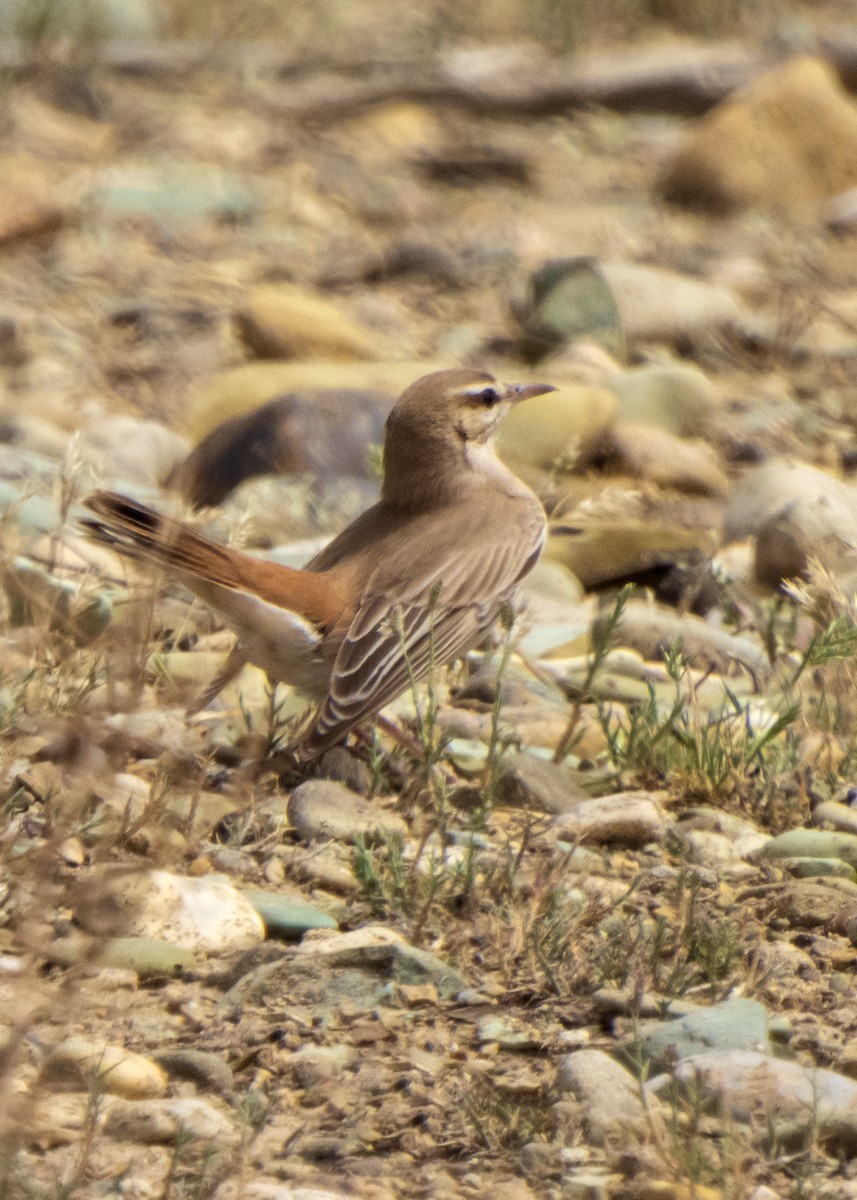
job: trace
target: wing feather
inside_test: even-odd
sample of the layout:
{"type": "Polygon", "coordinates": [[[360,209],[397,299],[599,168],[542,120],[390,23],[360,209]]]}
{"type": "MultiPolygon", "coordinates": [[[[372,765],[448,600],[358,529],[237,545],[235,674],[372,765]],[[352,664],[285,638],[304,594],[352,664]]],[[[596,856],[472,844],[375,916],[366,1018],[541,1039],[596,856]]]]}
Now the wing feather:
{"type": "Polygon", "coordinates": [[[412,683],[424,679],[433,664],[442,665],[467,650],[489,630],[504,604],[510,600],[520,579],[529,572],[541,552],[544,527],[535,529],[533,539],[509,538],[479,549],[439,554],[433,570],[410,578],[398,595],[373,590],[378,581],[372,578],[338,652],[333,668],[329,694],[303,744],[304,753],[315,755],[339,741],[354,726],[391,702],[412,683]]]}

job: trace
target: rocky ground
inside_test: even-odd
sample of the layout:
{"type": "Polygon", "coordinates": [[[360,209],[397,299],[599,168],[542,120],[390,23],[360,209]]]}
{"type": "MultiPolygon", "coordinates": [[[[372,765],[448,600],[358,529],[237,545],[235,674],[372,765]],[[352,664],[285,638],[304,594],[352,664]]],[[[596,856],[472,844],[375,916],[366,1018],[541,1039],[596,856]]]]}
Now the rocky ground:
{"type": "MultiPolygon", "coordinates": [[[[494,1200],[818,1196],[849,1200],[857,1193],[857,816],[853,803],[857,550],[855,379],[857,372],[857,103],[822,59],[782,55],[754,84],[702,117],[590,109],[503,116],[411,96],[310,120],[268,58],[247,51],[178,71],[166,48],[135,65],[46,63],[5,77],[0,135],[0,493],[4,611],[0,663],[0,1021],[0,1179],[9,1198],[288,1200],[490,1197],[494,1200]],[[186,710],[223,661],[232,639],[202,604],[81,537],[81,497],[103,482],[167,507],[193,506],[212,535],[297,563],[376,495],[382,419],[400,388],[429,369],[467,363],[558,387],[512,413],[499,439],[502,456],[539,491],[551,515],[551,542],[496,650],[437,674],[432,692],[393,705],[423,746],[416,762],[378,737],[371,752],[337,748],[301,780],[284,776],[279,753],[306,708],[249,667],[205,710],[186,710]]],[[[510,73],[535,81],[545,65],[534,50],[462,52],[454,67],[472,90],[510,73]]]]}

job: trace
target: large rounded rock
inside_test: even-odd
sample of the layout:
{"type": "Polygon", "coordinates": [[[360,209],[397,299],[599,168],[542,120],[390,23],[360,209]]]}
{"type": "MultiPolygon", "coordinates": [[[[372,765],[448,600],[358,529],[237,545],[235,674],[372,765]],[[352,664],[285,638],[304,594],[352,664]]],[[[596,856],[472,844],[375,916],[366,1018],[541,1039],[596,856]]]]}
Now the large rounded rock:
{"type": "Polygon", "coordinates": [[[637,342],[661,342],[678,345],[717,334],[725,329],[745,327],[749,318],[742,304],[728,288],[665,269],[626,262],[602,263],[602,270],[615,296],[623,331],[629,344],[637,342]]]}
{"type": "Polygon", "coordinates": [[[857,572],[857,489],[808,464],[781,459],[772,461],[747,474],[733,490],[724,518],[724,540],[735,540],[751,535],[755,536],[754,572],[759,582],[775,587],[784,580],[805,575],[811,560],[816,560],[827,570],[841,577],[857,572]]]}
{"type": "Polygon", "coordinates": [[[773,212],[796,212],[810,207],[857,183],[857,107],[849,98],[830,65],[809,57],[798,57],[771,72],[715,108],[703,120],[671,162],[660,185],[667,199],[720,212],[755,206],[773,212]]]}
{"type": "Polygon", "coordinates": [[[709,496],[726,496],[729,482],[712,447],[700,440],[684,440],[667,431],[642,423],[624,422],[618,424],[606,440],[599,459],[602,469],[641,479],[660,487],[709,496]]]}
{"type": "Polygon", "coordinates": [[[234,488],[247,479],[266,474],[317,474],[327,480],[334,476],[369,477],[370,445],[382,443],[384,422],[393,398],[382,393],[348,390],[307,392],[284,395],[248,413],[227,419],[208,434],[170,475],[169,485],[182,493],[195,508],[219,504],[234,488]]]}
{"type": "Polygon", "coordinates": [[[249,412],[285,393],[355,389],[386,393],[394,397],[422,375],[449,367],[449,362],[351,362],[326,359],[309,362],[252,362],[219,373],[192,390],[185,407],[185,428],[191,437],[200,438],[226,419],[249,412]]]}

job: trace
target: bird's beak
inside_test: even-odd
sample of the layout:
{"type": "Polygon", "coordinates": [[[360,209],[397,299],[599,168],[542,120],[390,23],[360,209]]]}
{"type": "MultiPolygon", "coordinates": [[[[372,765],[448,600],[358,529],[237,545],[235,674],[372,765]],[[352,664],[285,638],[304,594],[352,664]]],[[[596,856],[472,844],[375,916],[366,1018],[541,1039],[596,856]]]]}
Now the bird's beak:
{"type": "Polygon", "coordinates": [[[524,400],[557,390],[553,385],[537,383],[511,385],[507,389],[505,398],[512,403],[516,404],[524,400]]]}

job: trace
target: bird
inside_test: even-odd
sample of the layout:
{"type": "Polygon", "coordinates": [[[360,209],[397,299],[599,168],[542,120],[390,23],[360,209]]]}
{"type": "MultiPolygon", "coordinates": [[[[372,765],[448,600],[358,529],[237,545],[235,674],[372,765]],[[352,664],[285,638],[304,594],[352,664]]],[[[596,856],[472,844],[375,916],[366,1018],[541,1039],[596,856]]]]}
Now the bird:
{"type": "Polygon", "coordinates": [[[557,389],[544,383],[502,384],[486,371],[459,367],[427,374],[406,388],[389,413],[385,426],[381,499],[353,521],[301,570],[263,560],[206,538],[185,521],[163,515],[127,496],[100,489],[83,501],[92,514],[81,521],[88,536],[132,558],[157,563],[219,613],[238,635],[238,642],[197,706],[204,707],[247,661],[265,670],[272,683],[285,682],[304,692],[318,706],[291,748],[298,762],[308,762],[331,748],[437,666],[454,660],[484,640],[540,556],[546,538],[546,514],[537,496],[496,456],[493,434],[512,405],[557,389]]]}

